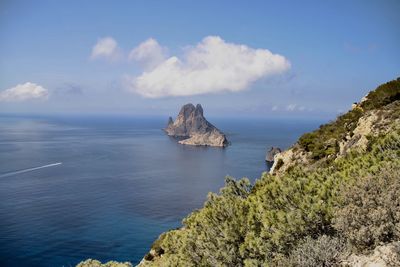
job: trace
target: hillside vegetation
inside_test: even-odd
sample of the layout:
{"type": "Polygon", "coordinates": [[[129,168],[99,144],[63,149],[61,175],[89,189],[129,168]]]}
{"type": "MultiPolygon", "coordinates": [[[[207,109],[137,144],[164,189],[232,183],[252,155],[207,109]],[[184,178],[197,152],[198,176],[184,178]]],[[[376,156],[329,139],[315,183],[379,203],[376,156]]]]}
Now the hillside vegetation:
{"type": "MultiPolygon", "coordinates": [[[[307,133],[300,137],[298,144],[303,149],[308,152],[311,152],[311,156],[313,160],[318,160],[327,156],[335,154],[339,152],[339,141],[352,134],[357,125],[358,120],[366,113],[373,110],[378,110],[400,99],[400,78],[381,85],[375,90],[370,92],[359,104],[355,104],[355,108],[348,112],[338,117],[334,122],[320,126],[320,128],[310,133],[307,133]]],[[[397,108],[397,113],[393,115],[399,116],[400,115],[397,108]]]]}
{"type": "Polygon", "coordinates": [[[400,126],[398,122],[400,115],[400,78],[382,85],[367,95],[366,99],[333,122],[322,126],[316,131],[303,135],[295,146],[308,152],[313,162],[325,162],[317,168],[310,168],[306,165],[296,164],[284,172],[275,175],[266,173],[252,186],[246,177],[237,181],[230,177],[226,178],[225,185],[218,194],[210,193],[204,207],[193,212],[183,220],[183,227],[163,234],[154,243],[150,252],[140,264],[142,266],[334,266],[345,265],[349,255],[366,254],[377,246],[400,240],[400,126]],[[339,151],[339,141],[352,134],[362,117],[369,114],[376,114],[385,111],[385,123],[381,131],[367,137],[367,145],[362,149],[353,150],[329,161],[330,155],[337,155],[339,151]]]}

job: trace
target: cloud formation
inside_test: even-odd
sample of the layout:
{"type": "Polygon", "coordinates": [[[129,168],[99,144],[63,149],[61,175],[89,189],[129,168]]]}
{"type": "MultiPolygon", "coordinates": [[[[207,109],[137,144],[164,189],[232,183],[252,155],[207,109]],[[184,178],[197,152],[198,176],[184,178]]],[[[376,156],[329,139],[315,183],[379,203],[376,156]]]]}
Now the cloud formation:
{"type": "Polygon", "coordinates": [[[29,82],[22,84],[18,84],[17,86],[7,89],[1,92],[0,93],[0,101],[9,102],[17,102],[34,99],[47,99],[48,97],[48,90],[39,85],[38,85],[34,83],[29,82]]]}
{"type": "MultiPolygon", "coordinates": [[[[245,45],[229,43],[217,36],[208,36],[195,46],[185,49],[183,57],[181,59],[175,56],[164,59],[150,69],[135,77],[128,77],[129,89],[145,97],[154,98],[169,96],[185,96],[209,93],[226,92],[238,92],[246,89],[255,81],[263,77],[269,76],[282,73],[286,71],[290,68],[290,62],[284,57],[280,55],[271,53],[268,49],[257,49],[251,48],[245,45]]],[[[160,60],[162,54],[160,47],[155,40],[149,39],[133,50],[132,59],[138,60],[151,59],[155,58],[160,60]]]]}
{"type": "Polygon", "coordinates": [[[304,106],[299,105],[295,104],[289,104],[286,106],[286,110],[289,111],[293,112],[294,111],[312,111],[312,109],[311,108],[307,108],[304,106]]]}
{"type": "Polygon", "coordinates": [[[116,41],[111,37],[106,37],[98,40],[98,42],[93,46],[91,55],[91,59],[102,58],[110,60],[114,60],[118,59],[121,55],[120,50],[116,41]]]}
{"type": "Polygon", "coordinates": [[[155,39],[151,38],[143,42],[129,53],[129,60],[134,60],[140,63],[144,68],[148,69],[152,69],[164,61],[166,58],[167,48],[160,46],[158,42],[155,39]]]}
{"type": "Polygon", "coordinates": [[[295,104],[289,104],[288,106],[287,104],[286,110],[289,111],[295,111],[297,107],[297,105],[295,104]]]}

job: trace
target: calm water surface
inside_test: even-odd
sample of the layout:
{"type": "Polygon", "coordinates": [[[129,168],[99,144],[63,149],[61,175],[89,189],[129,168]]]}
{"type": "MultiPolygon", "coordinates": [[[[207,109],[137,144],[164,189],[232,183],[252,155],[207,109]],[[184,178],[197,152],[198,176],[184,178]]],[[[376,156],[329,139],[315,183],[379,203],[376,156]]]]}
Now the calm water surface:
{"type": "Polygon", "coordinates": [[[103,261],[114,260],[138,263],[160,233],[180,226],[181,219],[194,209],[201,207],[209,191],[218,192],[227,174],[237,178],[247,176],[253,181],[268,169],[264,161],[266,149],[271,145],[287,148],[303,133],[318,126],[320,121],[237,120],[225,119],[210,120],[226,133],[232,144],[226,149],[182,146],[159,130],[165,125],[166,118],[68,117],[34,118],[4,117],[0,119],[0,266],[72,266],[87,258],[95,258],[103,261]]]}

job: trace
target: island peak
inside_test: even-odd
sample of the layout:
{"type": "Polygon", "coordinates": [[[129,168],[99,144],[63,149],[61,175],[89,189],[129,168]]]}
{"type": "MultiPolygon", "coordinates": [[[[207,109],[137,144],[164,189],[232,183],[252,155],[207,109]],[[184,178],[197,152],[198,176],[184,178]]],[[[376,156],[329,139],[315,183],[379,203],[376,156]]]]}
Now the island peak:
{"type": "Polygon", "coordinates": [[[170,117],[168,121],[167,126],[164,130],[167,134],[167,135],[178,138],[184,138],[178,142],[181,144],[187,145],[204,146],[209,146],[224,147],[228,145],[228,141],[224,133],[223,133],[213,125],[207,121],[203,114],[203,109],[200,104],[194,105],[190,103],[183,105],[175,121],[170,117]]]}

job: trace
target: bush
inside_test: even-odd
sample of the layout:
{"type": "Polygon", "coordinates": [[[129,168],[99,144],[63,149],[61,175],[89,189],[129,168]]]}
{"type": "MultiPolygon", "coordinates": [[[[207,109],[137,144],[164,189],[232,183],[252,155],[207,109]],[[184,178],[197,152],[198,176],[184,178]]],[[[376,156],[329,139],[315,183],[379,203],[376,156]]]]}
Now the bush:
{"type": "Polygon", "coordinates": [[[365,110],[369,110],[379,108],[390,103],[400,99],[400,77],[396,79],[398,80],[393,80],[384,84],[380,85],[376,90],[372,91],[367,95],[367,99],[365,102],[361,103],[361,107],[365,109],[365,110]]]}
{"type": "Polygon", "coordinates": [[[302,243],[293,250],[289,257],[288,266],[299,267],[318,267],[325,266],[323,267],[337,266],[340,264],[341,258],[346,256],[347,248],[345,242],[337,238],[323,235],[316,239],[312,239],[311,237],[307,237],[302,243]]]}
{"type": "Polygon", "coordinates": [[[351,134],[356,127],[359,119],[363,114],[363,111],[360,109],[353,109],[345,114],[338,117],[335,121],[325,125],[321,125],[320,128],[313,132],[305,134],[299,138],[298,144],[306,151],[311,153],[311,158],[314,160],[318,160],[326,157],[330,155],[333,155],[339,152],[338,141],[342,140],[346,135],[351,134]]]}
{"type": "Polygon", "coordinates": [[[194,212],[183,220],[184,228],[181,230],[172,231],[167,234],[163,243],[163,248],[166,254],[170,254],[170,262],[175,262],[177,266],[239,266],[243,260],[240,256],[239,249],[244,239],[244,235],[247,231],[246,222],[248,206],[246,204],[246,200],[251,188],[249,180],[245,178],[237,181],[227,176],[225,182],[225,187],[221,189],[220,194],[210,193],[207,201],[202,209],[194,212]]]}
{"type": "Polygon", "coordinates": [[[144,259],[148,261],[152,261],[154,258],[154,257],[151,253],[147,253],[144,258],[144,259]]]}
{"type": "Polygon", "coordinates": [[[326,173],[314,172],[309,173],[295,167],[291,172],[281,176],[265,175],[255,184],[252,194],[248,197],[249,209],[247,224],[249,229],[241,249],[241,254],[243,258],[250,259],[258,259],[262,262],[269,262],[278,254],[288,254],[293,247],[303,238],[308,235],[312,235],[316,236],[326,233],[331,233],[332,229],[330,223],[332,204],[331,198],[335,196],[332,193],[336,184],[334,176],[330,176],[326,173]]]}
{"type": "Polygon", "coordinates": [[[161,234],[157,240],[152,244],[151,248],[154,252],[154,255],[151,256],[160,256],[165,253],[164,252],[163,247],[162,249],[161,245],[166,235],[165,233],[161,234]]]}
{"type": "Polygon", "coordinates": [[[335,228],[358,250],[363,250],[375,247],[380,244],[389,242],[400,239],[400,166],[397,164],[392,164],[382,169],[377,169],[375,174],[366,176],[358,177],[353,184],[343,186],[341,191],[342,205],[336,209],[334,221],[335,228]]]}

